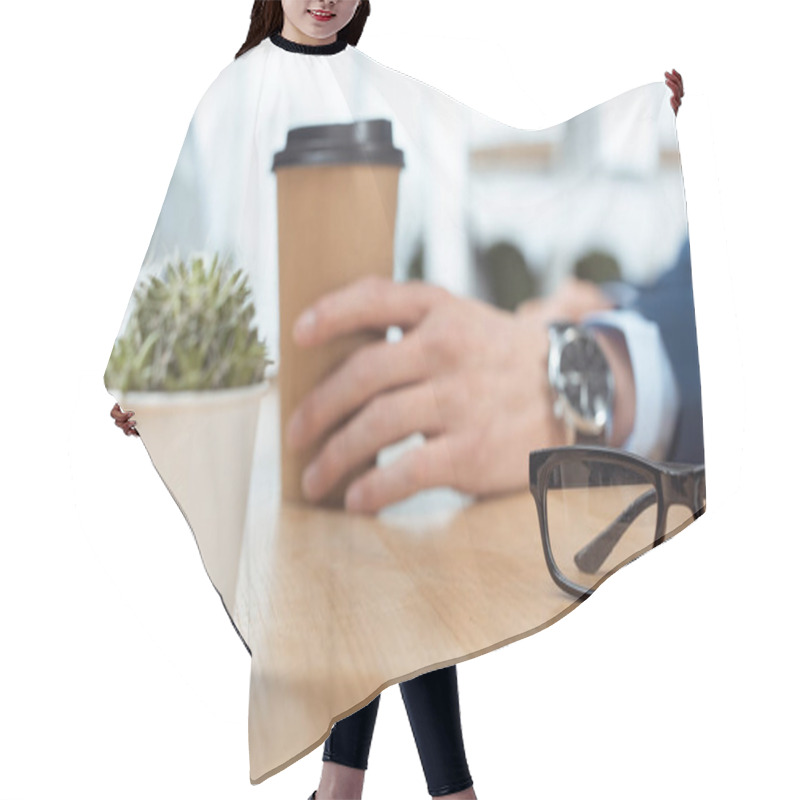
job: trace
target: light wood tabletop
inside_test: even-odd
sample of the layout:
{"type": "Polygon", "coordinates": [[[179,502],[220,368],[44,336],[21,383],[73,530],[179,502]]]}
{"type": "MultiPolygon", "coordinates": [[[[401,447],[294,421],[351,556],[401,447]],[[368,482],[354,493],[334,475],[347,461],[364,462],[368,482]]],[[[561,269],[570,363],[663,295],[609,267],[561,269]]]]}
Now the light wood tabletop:
{"type": "MultiPolygon", "coordinates": [[[[480,500],[447,488],[423,491],[374,515],[280,501],[280,413],[278,385],[273,384],[261,402],[246,519],[237,574],[230,578],[230,552],[219,558],[208,544],[200,545],[204,564],[252,655],[249,714],[250,782],[259,783],[323,744],[335,722],[363,707],[388,686],[502,647],[552,624],[580,602],[557,587],[548,573],[541,542],[536,505],[528,489],[480,500]]],[[[379,467],[422,441],[421,435],[380,452],[379,467]]],[[[688,508],[671,520],[669,530],[676,531],[693,520],[688,508]]]]}

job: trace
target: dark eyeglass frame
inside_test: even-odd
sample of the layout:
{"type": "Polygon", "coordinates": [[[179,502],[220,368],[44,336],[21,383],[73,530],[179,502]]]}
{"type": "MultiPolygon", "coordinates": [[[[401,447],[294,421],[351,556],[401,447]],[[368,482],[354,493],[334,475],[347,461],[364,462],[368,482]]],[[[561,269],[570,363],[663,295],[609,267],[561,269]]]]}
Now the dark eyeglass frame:
{"type": "Polygon", "coordinates": [[[621,450],[601,446],[576,445],[541,449],[530,452],[529,461],[530,490],[536,503],[543,547],[548,570],[555,583],[563,590],[583,600],[590,596],[598,585],[623,566],[677,533],[704,513],[706,508],[705,465],[688,464],[675,462],[661,463],[621,450]],[[593,461],[613,464],[637,474],[652,486],[650,490],[634,501],[603,531],[576,555],[576,559],[583,558],[585,564],[599,566],[634,519],[653,504],[657,502],[657,519],[653,543],[630,556],[606,574],[591,588],[582,587],[569,579],[560,571],[554,558],[550,542],[545,495],[551,476],[556,468],[566,464],[575,463],[589,458],[593,461]],[[667,511],[673,503],[688,506],[693,512],[692,517],[668,536],[666,531],[667,511]]]}

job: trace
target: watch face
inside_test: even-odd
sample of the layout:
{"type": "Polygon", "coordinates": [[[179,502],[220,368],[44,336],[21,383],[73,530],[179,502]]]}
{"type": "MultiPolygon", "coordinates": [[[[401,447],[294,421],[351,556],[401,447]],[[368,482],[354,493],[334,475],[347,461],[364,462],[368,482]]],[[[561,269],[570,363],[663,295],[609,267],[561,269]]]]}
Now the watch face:
{"type": "Polygon", "coordinates": [[[562,351],[560,360],[561,388],[568,402],[581,418],[592,421],[599,425],[604,424],[608,413],[611,394],[611,374],[605,356],[594,338],[581,333],[566,343],[562,351]]]}

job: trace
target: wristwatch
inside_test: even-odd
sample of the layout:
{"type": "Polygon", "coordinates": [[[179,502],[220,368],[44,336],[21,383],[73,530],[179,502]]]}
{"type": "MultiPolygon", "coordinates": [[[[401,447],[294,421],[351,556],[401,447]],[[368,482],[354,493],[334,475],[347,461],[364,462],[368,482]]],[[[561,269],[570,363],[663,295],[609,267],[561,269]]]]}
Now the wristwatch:
{"type": "Polygon", "coordinates": [[[568,322],[553,322],[548,327],[549,341],[548,376],[554,399],[554,412],[557,418],[563,419],[568,445],[583,444],[606,445],[610,441],[613,418],[614,396],[614,382],[610,366],[596,338],[590,329],[568,322]]]}

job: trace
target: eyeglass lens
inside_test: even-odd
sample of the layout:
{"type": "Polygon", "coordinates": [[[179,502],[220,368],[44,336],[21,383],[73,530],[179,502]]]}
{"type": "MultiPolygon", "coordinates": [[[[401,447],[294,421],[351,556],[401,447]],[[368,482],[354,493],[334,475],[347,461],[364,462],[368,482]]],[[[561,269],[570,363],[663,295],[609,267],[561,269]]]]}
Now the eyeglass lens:
{"type": "Polygon", "coordinates": [[[545,499],[550,546],[555,563],[564,576],[581,587],[590,588],[626,560],[653,546],[656,532],[658,507],[657,492],[652,478],[646,473],[614,463],[587,458],[556,465],[548,476],[545,499]]]}

